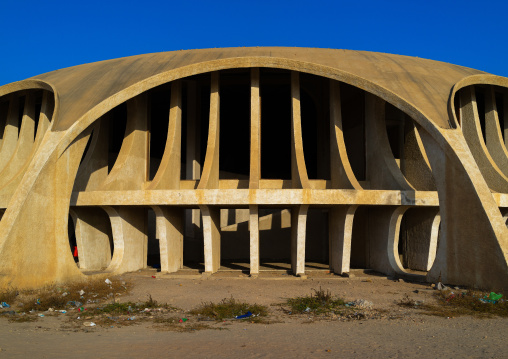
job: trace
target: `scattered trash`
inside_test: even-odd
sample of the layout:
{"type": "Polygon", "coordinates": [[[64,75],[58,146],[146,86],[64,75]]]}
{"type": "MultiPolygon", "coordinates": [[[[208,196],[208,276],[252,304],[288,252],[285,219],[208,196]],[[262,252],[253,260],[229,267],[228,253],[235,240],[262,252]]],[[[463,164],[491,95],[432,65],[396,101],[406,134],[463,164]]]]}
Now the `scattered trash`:
{"type": "Polygon", "coordinates": [[[49,308],[48,311],[48,312],[52,312],[55,310],[53,308],[49,308]]]}
{"type": "Polygon", "coordinates": [[[0,308],[10,308],[10,305],[5,302],[2,302],[0,306],[0,308]]]}
{"type": "Polygon", "coordinates": [[[40,299],[37,299],[35,304],[40,305],[41,304],[40,299]]]}
{"type": "Polygon", "coordinates": [[[83,325],[89,327],[94,327],[97,325],[93,322],[84,322],[83,325]]]}
{"type": "Polygon", "coordinates": [[[133,317],[129,317],[128,320],[132,321],[136,319],[136,316],[131,316],[133,317]]]}
{"type": "Polygon", "coordinates": [[[111,285],[112,285],[112,281],[111,281],[108,279],[106,279],[105,282],[106,284],[111,285]]]}
{"type": "Polygon", "coordinates": [[[81,307],[77,310],[80,312],[82,312],[86,310],[84,307],[81,307]]]}
{"type": "Polygon", "coordinates": [[[86,293],[85,292],[84,290],[80,290],[78,293],[79,293],[81,297],[82,296],[86,293]]]}
{"type": "Polygon", "coordinates": [[[155,279],[157,277],[155,276],[150,276],[155,279]]]}
{"type": "Polygon", "coordinates": [[[436,289],[441,291],[445,290],[449,290],[449,288],[441,283],[442,282],[438,282],[436,286],[436,289]]]}
{"type": "Polygon", "coordinates": [[[363,309],[372,309],[373,305],[374,304],[370,301],[362,299],[357,299],[359,300],[352,301],[345,304],[346,307],[355,307],[363,309]]]}
{"type": "Polygon", "coordinates": [[[60,313],[65,314],[68,312],[65,310],[59,310],[60,313]]]}
{"type": "Polygon", "coordinates": [[[237,316],[234,318],[238,319],[242,319],[247,318],[253,315],[252,314],[249,310],[248,312],[242,315],[237,316]]]}
{"type": "Polygon", "coordinates": [[[188,321],[188,318],[183,318],[179,319],[179,322],[182,323],[188,321]]]}
{"type": "Polygon", "coordinates": [[[489,303],[496,304],[503,296],[501,293],[497,294],[494,292],[492,292],[488,295],[484,296],[484,298],[479,298],[480,301],[484,303],[489,303]]]}
{"type": "Polygon", "coordinates": [[[62,297],[64,297],[68,295],[69,293],[68,292],[64,292],[63,294],[62,292],[62,297]]]}
{"type": "Polygon", "coordinates": [[[311,309],[312,308],[308,307],[303,311],[308,312],[312,311],[311,310],[311,309]]]}
{"type": "Polygon", "coordinates": [[[68,301],[67,304],[68,305],[76,307],[81,307],[83,303],[82,303],[78,301],[68,301]]]}
{"type": "Polygon", "coordinates": [[[16,312],[12,310],[10,311],[6,311],[0,312],[1,317],[2,316],[7,315],[13,316],[16,315],[16,312]]]}
{"type": "Polygon", "coordinates": [[[38,314],[39,317],[44,317],[46,315],[42,314],[38,314]]]}
{"type": "Polygon", "coordinates": [[[374,304],[370,301],[362,299],[358,299],[353,302],[355,307],[361,308],[364,309],[372,309],[373,305],[374,304]]]}

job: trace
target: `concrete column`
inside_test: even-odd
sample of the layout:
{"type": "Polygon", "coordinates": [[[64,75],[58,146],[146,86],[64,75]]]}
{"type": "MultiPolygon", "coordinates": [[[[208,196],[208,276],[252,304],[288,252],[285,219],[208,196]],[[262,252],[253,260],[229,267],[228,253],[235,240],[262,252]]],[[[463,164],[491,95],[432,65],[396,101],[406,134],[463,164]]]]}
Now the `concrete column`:
{"type": "Polygon", "coordinates": [[[258,206],[253,205],[249,206],[249,210],[250,214],[249,219],[250,247],[250,274],[255,275],[259,273],[259,266],[260,262],[259,251],[259,213],[258,206]]]}
{"type": "Polygon", "coordinates": [[[292,272],[296,275],[305,275],[305,254],[306,234],[307,214],[309,206],[307,205],[299,205],[291,209],[291,266],[292,272]]]}
{"type": "Polygon", "coordinates": [[[334,189],[362,189],[354,174],[349,161],[343,135],[341,107],[340,83],[334,80],[330,80],[330,169],[331,187],[334,189]]]}
{"type": "MultiPolygon", "coordinates": [[[[187,82],[187,119],[186,156],[186,179],[191,180],[199,180],[201,175],[200,150],[201,132],[200,123],[198,115],[198,108],[199,104],[198,97],[197,85],[195,81],[192,80],[187,82]]],[[[199,209],[187,209],[185,212],[186,219],[185,220],[186,227],[185,231],[186,235],[195,238],[197,235],[196,231],[200,226],[201,215],[199,209]]]]}
{"type": "Polygon", "coordinates": [[[220,267],[221,260],[220,255],[220,211],[217,207],[204,206],[200,206],[202,215],[203,225],[204,252],[205,264],[205,273],[216,273],[220,267]]]}
{"type": "Polygon", "coordinates": [[[353,221],[355,212],[358,207],[356,204],[352,206],[335,206],[330,209],[329,214],[329,259],[330,271],[336,274],[340,274],[349,273],[350,269],[351,249],[351,243],[353,227],[353,221]]]}
{"type": "Polygon", "coordinates": [[[212,72],[211,79],[210,111],[209,120],[209,126],[207,148],[201,179],[198,186],[198,189],[206,189],[219,188],[219,151],[220,129],[220,105],[219,82],[219,72],[212,72]]]}
{"type": "Polygon", "coordinates": [[[76,207],[69,210],[75,226],[76,239],[79,257],[80,270],[103,270],[108,267],[111,261],[111,248],[110,241],[112,238],[111,224],[107,215],[101,208],[85,207],[76,207]]]}
{"type": "Polygon", "coordinates": [[[292,113],[291,130],[291,162],[292,184],[292,188],[311,188],[307,173],[303,149],[303,145],[301,123],[300,92],[300,88],[299,73],[295,71],[291,71],[291,78],[292,113]]]}
{"type": "Polygon", "coordinates": [[[146,209],[137,207],[111,207],[107,206],[103,208],[109,216],[111,222],[114,245],[114,251],[111,263],[107,270],[117,274],[133,271],[146,268],[147,254],[147,238],[145,222],[147,218],[146,213],[146,209]]]}
{"type": "Polygon", "coordinates": [[[156,215],[156,235],[160,246],[161,268],[161,272],[167,272],[169,273],[176,272],[183,267],[183,210],[179,208],[175,208],[166,206],[152,206],[153,209],[156,215]]]}
{"type": "Polygon", "coordinates": [[[405,179],[392,153],[387,135],[385,117],[385,101],[374,95],[367,93],[365,95],[365,120],[367,163],[366,162],[367,179],[370,183],[370,189],[397,190],[415,190],[405,179]]]}

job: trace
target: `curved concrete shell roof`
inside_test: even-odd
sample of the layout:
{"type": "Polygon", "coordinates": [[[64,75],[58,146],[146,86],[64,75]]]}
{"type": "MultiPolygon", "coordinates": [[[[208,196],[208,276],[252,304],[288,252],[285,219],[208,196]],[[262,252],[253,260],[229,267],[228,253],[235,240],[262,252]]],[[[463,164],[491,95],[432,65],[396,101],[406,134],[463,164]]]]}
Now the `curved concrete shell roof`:
{"type": "Polygon", "coordinates": [[[65,130],[89,111],[112,96],[123,92],[123,101],[142,91],[169,80],[219,69],[256,66],[286,68],[337,79],[374,92],[389,101],[391,93],[415,107],[429,119],[442,128],[450,128],[450,122],[447,110],[447,106],[452,88],[458,81],[472,75],[484,74],[484,72],[447,63],[412,57],[360,51],[310,48],[258,47],[254,48],[228,48],[176,51],[141,55],[86,64],[59,70],[36,76],[33,78],[49,83],[56,92],[59,105],[59,112],[53,130],[65,130]]]}

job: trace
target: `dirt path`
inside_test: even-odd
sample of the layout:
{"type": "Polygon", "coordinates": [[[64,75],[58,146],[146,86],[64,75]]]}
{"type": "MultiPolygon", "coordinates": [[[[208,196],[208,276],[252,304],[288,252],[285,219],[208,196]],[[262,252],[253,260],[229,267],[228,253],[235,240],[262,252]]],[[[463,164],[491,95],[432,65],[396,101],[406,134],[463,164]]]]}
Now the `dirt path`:
{"type": "Polygon", "coordinates": [[[48,358],[61,357],[88,358],[115,358],[138,357],[147,358],[170,357],[196,357],[200,358],[231,357],[259,358],[282,357],[396,358],[401,357],[430,358],[443,357],[480,358],[508,358],[508,319],[441,318],[424,315],[417,310],[400,307],[395,303],[405,296],[427,302],[432,301],[432,289],[427,285],[394,281],[381,277],[359,273],[353,278],[346,279],[321,273],[304,280],[278,274],[266,274],[254,280],[237,273],[223,273],[206,279],[196,276],[165,276],[146,271],[122,276],[125,280],[133,284],[133,290],[122,301],[145,301],[149,294],[160,303],[167,302],[186,311],[196,307],[203,301],[218,301],[232,296],[238,300],[270,306],[271,317],[277,324],[255,324],[237,321],[214,323],[211,328],[183,333],[167,330],[149,321],[129,326],[97,327],[89,328],[79,324],[70,326],[66,315],[48,316],[30,323],[11,323],[5,318],[0,318],[0,358],[48,358]],[[380,319],[345,321],[333,319],[316,320],[313,316],[284,314],[275,304],[283,302],[285,298],[306,295],[320,287],[348,300],[365,299],[374,302],[374,308],[384,313],[380,319]]]}

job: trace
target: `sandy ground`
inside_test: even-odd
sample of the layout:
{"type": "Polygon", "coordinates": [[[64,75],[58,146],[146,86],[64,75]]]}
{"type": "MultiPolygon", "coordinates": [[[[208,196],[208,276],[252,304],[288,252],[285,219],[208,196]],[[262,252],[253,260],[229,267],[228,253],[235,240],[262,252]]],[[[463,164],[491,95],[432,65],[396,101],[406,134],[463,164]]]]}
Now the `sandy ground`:
{"type": "Polygon", "coordinates": [[[181,315],[205,301],[217,302],[232,295],[235,299],[269,306],[271,324],[261,324],[235,320],[212,324],[213,328],[183,333],[165,330],[149,321],[122,327],[85,327],[79,323],[70,326],[67,315],[46,316],[35,322],[12,323],[6,318],[0,318],[0,358],[127,358],[191,357],[204,358],[227,357],[263,358],[279,357],[390,358],[425,358],[448,357],[475,358],[508,358],[508,319],[477,319],[469,317],[443,318],[424,315],[418,310],[401,307],[395,304],[406,295],[416,300],[432,302],[432,289],[426,284],[400,282],[357,271],[354,278],[343,278],[319,272],[309,275],[307,279],[294,278],[281,272],[263,273],[257,278],[250,278],[240,272],[223,272],[208,278],[190,273],[186,275],[161,275],[152,270],[122,275],[125,281],[133,284],[133,290],[122,301],[145,301],[149,294],[160,303],[168,303],[182,309],[181,315]],[[287,315],[276,304],[284,302],[285,298],[306,295],[320,287],[348,300],[365,299],[374,303],[374,308],[383,312],[382,318],[345,321],[335,318],[319,319],[311,315],[287,315]]]}

